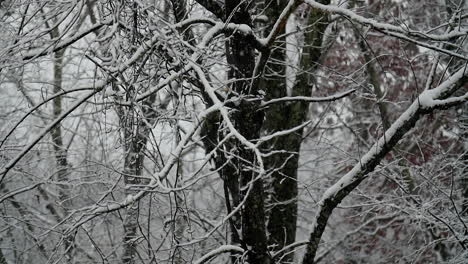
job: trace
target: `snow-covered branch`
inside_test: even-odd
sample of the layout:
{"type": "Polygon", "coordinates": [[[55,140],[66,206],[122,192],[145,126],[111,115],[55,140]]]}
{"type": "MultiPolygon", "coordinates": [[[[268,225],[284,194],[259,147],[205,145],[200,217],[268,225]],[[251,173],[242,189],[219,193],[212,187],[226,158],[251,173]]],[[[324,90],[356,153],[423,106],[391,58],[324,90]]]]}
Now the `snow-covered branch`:
{"type": "Polygon", "coordinates": [[[290,129],[279,131],[269,135],[262,137],[258,140],[257,145],[259,145],[274,138],[284,136],[297,131],[305,127],[311,123],[311,121],[309,121],[304,123],[290,129]]]}
{"type": "MultiPolygon", "coordinates": [[[[351,170],[333,185],[326,190],[318,204],[318,210],[311,226],[309,241],[303,263],[308,264],[314,263],[315,256],[323,233],[332,212],[344,198],[362,182],[375,168],[380,162],[415,124],[423,115],[431,112],[436,109],[441,109],[445,108],[446,104],[436,104],[434,100],[439,100],[448,93],[460,88],[466,83],[468,75],[464,67],[439,86],[433,89],[422,92],[419,96],[409,107],[391,126],[384,134],[370,149],[351,170]]],[[[463,100],[456,100],[459,104],[466,100],[466,96],[463,100]]]]}
{"type": "Polygon", "coordinates": [[[201,17],[192,17],[194,18],[189,18],[182,21],[173,25],[172,28],[177,29],[183,29],[188,26],[195,24],[208,24],[212,26],[216,25],[217,22],[214,20],[209,18],[201,17]]]}
{"type": "Polygon", "coordinates": [[[231,252],[240,253],[244,253],[244,250],[240,247],[232,245],[223,245],[218,248],[207,253],[200,258],[196,261],[195,260],[194,264],[201,264],[205,263],[209,261],[218,255],[223,254],[221,253],[231,252]]]}
{"type": "MultiPolygon", "coordinates": [[[[201,42],[197,46],[197,52],[196,52],[190,56],[189,61],[193,62],[197,62],[200,58],[202,53],[207,46],[215,37],[223,32],[225,24],[218,22],[211,28],[208,31],[204,36],[201,42]]],[[[144,93],[140,94],[135,101],[141,101],[158,91],[177,78],[183,74],[191,70],[193,65],[194,64],[190,63],[182,68],[182,69],[176,72],[171,74],[168,78],[166,78],[162,81],[156,86],[149,89],[144,93]]],[[[126,102],[121,102],[124,103],[126,102]]]]}
{"type": "Polygon", "coordinates": [[[277,98],[267,101],[261,103],[261,106],[264,107],[275,103],[286,102],[295,102],[299,101],[306,102],[329,102],[337,100],[345,97],[355,92],[357,90],[353,89],[348,91],[329,96],[323,97],[309,97],[303,96],[285,97],[277,98]]]}
{"type": "Polygon", "coordinates": [[[456,39],[467,35],[468,30],[455,30],[442,34],[435,34],[414,30],[410,30],[406,27],[398,26],[387,23],[377,21],[374,19],[363,17],[348,9],[334,5],[325,5],[312,0],[305,0],[305,2],[312,7],[334,14],[338,14],[347,18],[354,22],[371,27],[373,29],[383,33],[403,40],[408,41],[420,46],[468,61],[468,57],[464,56],[461,54],[448,49],[444,49],[436,45],[424,42],[425,41],[448,41],[456,39]]]}
{"type": "Polygon", "coordinates": [[[420,39],[436,41],[446,41],[454,39],[465,36],[468,32],[468,30],[462,30],[452,31],[448,33],[444,34],[434,34],[426,33],[419,31],[411,30],[407,30],[406,28],[386,23],[376,21],[376,20],[364,17],[359,15],[348,9],[344,8],[334,5],[325,5],[317,2],[313,0],[305,0],[305,2],[312,7],[320,9],[327,12],[341,15],[346,17],[355,22],[365,25],[369,26],[377,30],[384,32],[393,32],[402,34],[420,39]]]}

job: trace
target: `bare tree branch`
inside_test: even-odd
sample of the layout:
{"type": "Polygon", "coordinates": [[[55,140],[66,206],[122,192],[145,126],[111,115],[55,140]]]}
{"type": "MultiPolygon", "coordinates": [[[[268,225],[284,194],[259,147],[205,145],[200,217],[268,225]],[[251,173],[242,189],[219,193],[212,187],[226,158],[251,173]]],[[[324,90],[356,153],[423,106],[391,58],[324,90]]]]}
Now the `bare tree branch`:
{"type": "MultiPolygon", "coordinates": [[[[384,134],[370,149],[353,168],[337,182],[326,190],[318,204],[318,210],[311,226],[311,230],[307,247],[302,263],[306,264],[310,264],[314,263],[319,244],[329,218],[333,211],[349,193],[357,187],[375,168],[380,162],[415,124],[422,116],[435,110],[443,108],[443,105],[435,104],[432,102],[442,96],[448,91],[452,90],[456,87],[461,88],[467,81],[467,70],[463,68],[435,89],[423,91],[412,104],[391,126],[384,134]]],[[[462,99],[455,102],[462,103],[462,99]]]]}

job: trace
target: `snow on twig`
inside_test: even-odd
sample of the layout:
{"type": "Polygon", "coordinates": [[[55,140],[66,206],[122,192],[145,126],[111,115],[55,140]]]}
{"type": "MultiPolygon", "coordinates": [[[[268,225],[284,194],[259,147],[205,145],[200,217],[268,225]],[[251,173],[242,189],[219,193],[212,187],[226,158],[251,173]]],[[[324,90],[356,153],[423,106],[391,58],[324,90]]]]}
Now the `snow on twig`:
{"type": "Polygon", "coordinates": [[[206,78],[206,77],[202,70],[198,65],[192,64],[192,67],[198,75],[201,80],[206,92],[210,97],[217,109],[220,113],[222,117],[233,136],[237,138],[240,142],[242,144],[253,151],[254,151],[259,167],[259,175],[261,176],[265,173],[263,161],[262,156],[257,146],[244,137],[235,127],[231,121],[227,110],[222,103],[215,94],[215,90],[211,86],[206,78]]]}
{"type": "MultiPolygon", "coordinates": [[[[447,90],[451,88],[461,79],[466,75],[465,70],[461,69],[449,79],[444,82],[438,87],[432,90],[427,90],[421,93],[420,95],[412,104],[391,126],[384,134],[370,149],[353,168],[336,183],[328,189],[325,192],[319,205],[326,199],[333,197],[338,192],[350,184],[357,178],[366,176],[368,174],[360,174],[365,170],[369,163],[373,162],[378,158],[384,158],[380,155],[383,152],[389,152],[387,145],[393,138],[398,137],[398,141],[403,136],[398,134],[399,130],[406,125],[408,121],[416,115],[420,110],[432,110],[443,105],[444,104],[433,102],[442,101],[452,101],[453,98],[442,100],[437,99],[447,90]]],[[[466,95],[463,97],[466,102],[467,97],[466,95]]],[[[459,99],[457,102],[462,103],[459,99]]]]}
{"type": "Polygon", "coordinates": [[[282,130],[266,136],[260,138],[257,143],[256,145],[258,146],[262,143],[270,140],[276,137],[280,137],[294,132],[303,128],[310,124],[313,121],[306,121],[308,122],[304,122],[304,123],[292,128],[286,130],[282,130]]]}
{"type": "Polygon", "coordinates": [[[261,106],[264,107],[275,103],[284,102],[295,101],[316,102],[329,102],[337,100],[347,96],[355,92],[357,90],[354,89],[341,93],[325,97],[308,97],[304,96],[284,97],[278,98],[267,101],[261,103],[261,106]]]}
{"type": "Polygon", "coordinates": [[[393,32],[400,33],[405,35],[419,38],[428,40],[439,41],[445,41],[464,36],[468,33],[468,30],[458,31],[452,31],[448,33],[442,34],[432,34],[424,33],[420,31],[409,31],[401,27],[386,23],[376,21],[376,20],[364,17],[359,15],[348,9],[344,8],[334,5],[327,5],[321,4],[313,0],[304,0],[307,4],[314,8],[317,8],[324,11],[341,15],[347,17],[353,21],[362,24],[370,26],[378,30],[385,32],[393,32]]]}
{"type": "Polygon", "coordinates": [[[431,41],[447,41],[466,36],[468,34],[468,30],[455,30],[442,34],[435,34],[425,33],[421,31],[414,31],[398,26],[387,23],[379,22],[375,20],[361,16],[348,9],[333,5],[325,5],[312,0],[304,0],[310,6],[327,12],[341,15],[357,23],[369,26],[374,29],[387,35],[411,42],[417,45],[449,55],[465,60],[468,60],[468,58],[459,53],[454,52],[450,50],[444,49],[436,45],[434,45],[420,41],[420,40],[431,41]]]}
{"type": "Polygon", "coordinates": [[[208,261],[209,261],[218,255],[224,253],[229,252],[233,252],[244,253],[244,249],[243,249],[240,247],[232,245],[223,245],[218,248],[207,253],[200,258],[196,261],[195,260],[194,264],[202,264],[208,261]]]}

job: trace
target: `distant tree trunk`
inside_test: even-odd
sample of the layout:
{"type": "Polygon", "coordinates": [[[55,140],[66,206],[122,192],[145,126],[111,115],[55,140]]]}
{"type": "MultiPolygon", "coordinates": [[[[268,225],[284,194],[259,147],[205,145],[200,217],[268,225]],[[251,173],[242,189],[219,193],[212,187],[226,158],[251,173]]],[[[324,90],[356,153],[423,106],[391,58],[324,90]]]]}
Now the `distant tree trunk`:
{"type": "MultiPolygon", "coordinates": [[[[120,121],[120,126],[123,131],[123,139],[125,155],[123,173],[124,173],[125,195],[130,200],[138,191],[138,185],[147,184],[147,180],[142,180],[146,146],[153,124],[157,116],[157,112],[153,109],[157,94],[153,94],[143,101],[141,109],[135,109],[134,103],[127,107],[124,106],[117,109],[120,121]]],[[[138,232],[139,210],[139,201],[135,201],[126,208],[123,226],[124,230],[123,243],[123,251],[122,260],[124,264],[134,264],[137,256],[137,251],[139,236],[138,232]]],[[[138,33],[138,22],[139,16],[137,8],[134,8],[132,17],[133,31],[133,44],[137,45],[138,33]]],[[[137,95],[136,89],[142,88],[132,84],[126,87],[126,101],[133,102],[137,95]]],[[[138,71],[131,75],[132,83],[137,83],[139,76],[138,71]]]]}
{"type": "MultiPolygon", "coordinates": [[[[51,133],[57,169],[57,181],[59,182],[58,197],[61,203],[65,218],[69,214],[72,209],[71,192],[69,177],[67,154],[67,148],[64,144],[63,139],[63,133],[60,125],[56,125],[51,131],[51,133]]],[[[54,53],[54,68],[53,93],[55,94],[63,91],[62,85],[63,79],[63,75],[62,71],[63,67],[63,57],[66,50],[61,50],[54,53]]],[[[74,238],[71,233],[64,238],[65,255],[66,259],[69,263],[73,263],[74,249],[74,238]]],[[[62,114],[62,97],[58,96],[53,99],[53,115],[55,119],[62,114]]],[[[54,35],[59,35],[56,31],[54,35]]]]}
{"type": "MultiPolygon", "coordinates": [[[[187,228],[188,222],[188,218],[187,213],[182,206],[184,203],[183,195],[179,192],[174,192],[174,198],[176,207],[173,217],[173,240],[175,243],[179,243],[183,242],[185,229],[187,228]]],[[[184,0],[170,0],[176,24],[188,18],[187,2],[184,0]]],[[[180,247],[176,247],[173,254],[175,264],[181,264],[188,263],[184,257],[184,249],[180,247]]],[[[183,35],[184,40],[192,45],[196,46],[195,40],[192,32],[190,28],[180,28],[179,33],[183,35]]],[[[178,163],[177,180],[176,179],[177,187],[181,187],[179,183],[183,181],[183,162],[181,159],[178,163]]],[[[179,144],[179,130],[176,128],[176,144],[179,144]]],[[[174,105],[178,105],[179,101],[176,98],[173,103],[174,105]]],[[[180,84],[176,84],[178,87],[174,89],[176,90],[182,89],[180,84]]]]}
{"type": "MultiPolygon", "coordinates": [[[[130,200],[138,191],[138,186],[147,184],[147,180],[142,177],[145,157],[145,153],[147,143],[154,121],[157,116],[157,112],[153,109],[157,94],[153,94],[142,102],[141,109],[136,109],[133,103],[137,95],[137,89],[143,89],[134,83],[138,83],[141,74],[138,70],[134,70],[133,74],[129,75],[132,83],[126,87],[126,101],[132,102],[130,106],[121,106],[117,108],[120,121],[120,126],[123,132],[124,156],[125,154],[123,173],[124,174],[125,196],[130,200]]],[[[138,228],[139,222],[139,201],[135,201],[126,207],[123,226],[124,231],[122,260],[124,264],[131,264],[136,263],[139,236],[138,228]]],[[[141,15],[139,11],[137,3],[133,1],[131,10],[132,14],[129,22],[132,26],[132,44],[138,47],[139,37],[139,20],[141,15]]]]}
{"type": "MultiPolygon", "coordinates": [[[[121,117],[123,122],[121,125],[124,130],[125,159],[124,164],[124,170],[125,196],[130,197],[136,193],[134,187],[142,182],[138,177],[142,175],[144,156],[143,151],[146,144],[146,137],[143,133],[141,125],[135,113],[131,107],[125,114],[127,116],[121,117]]],[[[135,259],[137,251],[137,244],[138,234],[137,230],[138,226],[139,202],[135,202],[126,208],[124,222],[124,236],[123,240],[124,244],[124,250],[122,258],[124,264],[128,264],[135,263],[135,259]]]]}
{"type": "MultiPolygon", "coordinates": [[[[124,168],[124,174],[125,194],[127,198],[131,198],[137,191],[134,189],[141,184],[145,184],[141,177],[143,175],[144,153],[148,137],[152,128],[148,125],[153,123],[157,114],[151,107],[155,100],[155,95],[151,95],[143,104],[144,106],[142,116],[139,116],[132,106],[127,109],[119,111],[120,120],[123,131],[123,136],[125,153],[124,168]]],[[[128,264],[135,263],[135,258],[137,253],[139,202],[135,202],[126,208],[124,222],[123,254],[122,257],[123,263],[128,264]]]]}
{"type": "MultiPolygon", "coordinates": [[[[364,60],[365,65],[368,76],[368,83],[370,84],[371,90],[375,97],[377,107],[378,107],[382,129],[384,132],[391,126],[391,118],[388,112],[388,107],[384,100],[385,95],[382,90],[378,70],[376,65],[379,59],[372,57],[372,50],[357,27],[354,27],[354,33],[356,40],[357,38],[359,48],[364,60]]],[[[396,152],[396,159],[398,160],[398,164],[400,168],[400,173],[405,184],[404,185],[409,193],[414,194],[415,188],[415,182],[409,169],[410,164],[407,161],[399,152],[396,152]]],[[[374,106],[373,101],[366,99],[362,99],[362,101],[355,105],[354,109],[362,109],[362,111],[373,109],[374,106]]],[[[359,122],[361,130],[360,136],[367,141],[369,138],[369,132],[367,129],[368,125],[363,122],[359,122]]],[[[355,115],[362,121],[362,115],[355,115]]],[[[353,0],[352,5],[356,4],[353,0]]],[[[398,144],[396,150],[398,150],[398,144]]]]}

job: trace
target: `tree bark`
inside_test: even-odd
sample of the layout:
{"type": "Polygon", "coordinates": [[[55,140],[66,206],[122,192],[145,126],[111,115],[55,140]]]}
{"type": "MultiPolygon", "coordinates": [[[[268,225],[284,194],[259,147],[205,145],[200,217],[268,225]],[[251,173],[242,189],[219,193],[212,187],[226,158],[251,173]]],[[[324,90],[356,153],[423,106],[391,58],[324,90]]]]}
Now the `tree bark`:
{"type": "MultiPolygon", "coordinates": [[[[298,154],[302,135],[302,129],[292,134],[278,137],[266,143],[261,147],[267,151],[285,151],[285,153],[275,154],[265,159],[265,166],[271,174],[267,184],[267,206],[270,207],[267,218],[268,244],[277,250],[294,242],[296,235],[297,207],[297,196],[298,192],[297,183],[298,154]]],[[[260,88],[266,92],[266,100],[278,98],[287,96],[286,65],[286,47],[285,26],[280,31],[274,45],[271,49],[270,59],[265,68],[264,75],[260,82],[260,88]]],[[[299,117],[295,122],[289,122],[290,118],[296,119],[298,113],[292,113],[290,104],[274,104],[265,110],[265,121],[261,130],[272,133],[292,128],[302,122],[303,118],[299,117]]],[[[268,1],[264,1],[265,14],[269,21],[266,27],[266,35],[273,29],[274,24],[287,4],[287,1],[268,1]]],[[[282,258],[281,263],[291,262],[295,254],[290,254],[282,258]]]]}
{"type": "MultiPolygon", "coordinates": [[[[270,257],[267,250],[267,242],[264,211],[264,194],[263,179],[259,178],[255,168],[258,164],[253,151],[236,140],[230,150],[236,154],[232,161],[236,167],[235,171],[228,170],[233,174],[224,175],[227,186],[234,200],[242,200],[246,198],[241,211],[240,225],[241,229],[241,242],[247,251],[248,262],[254,264],[265,264],[270,263],[270,257]],[[234,199],[237,195],[240,199],[234,199]]],[[[258,96],[258,88],[251,85],[251,80],[255,65],[255,54],[253,45],[242,33],[236,32],[226,43],[226,51],[229,67],[228,78],[234,81],[230,88],[232,93],[244,96],[258,96]]],[[[236,129],[248,140],[258,139],[260,133],[260,129],[263,122],[263,114],[259,109],[259,101],[250,102],[243,99],[239,106],[232,114],[232,119],[236,129]]],[[[245,24],[252,27],[252,21],[249,12],[250,7],[248,2],[239,0],[226,0],[225,5],[226,21],[238,24],[245,24]]]]}
{"type": "MultiPolygon", "coordinates": [[[[143,116],[138,116],[133,107],[129,107],[126,111],[121,110],[119,114],[121,121],[121,126],[124,131],[123,139],[125,148],[124,173],[125,194],[127,198],[131,198],[136,193],[135,186],[145,183],[140,176],[143,176],[144,154],[148,137],[152,128],[147,125],[152,124],[156,117],[157,112],[151,109],[156,97],[153,95],[143,102],[143,116]]],[[[124,248],[122,257],[123,263],[128,264],[135,263],[135,259],[137,252],[138,228],[139,202],[137,201],[127,207],[126,209],[123,227],[124,227],[124,248]]]]}
{"type": "MultiPolygon", "coordinates": [[[[270,204],[272,204],[268,221],[269,244],[278,249],[295,242],[297,221],[297,197],[298,193],[297,176],[299,161],[299,154],[302,141],[303,128],[284,136],[275,138],[267,145],[268,149],[285,151],[274,155],[266,161],[266,167],[272,171],[270,204]]],[[[303,72],[298,75],[292,90],[292,96],[311,96],[314,79],[312,74],[318,67],[320,58],[323,52],[321,48],[325,31],[329,23],[328,15],[316,10],[310,10],[307,25],[313,26],[305,34],[304,48],[300,60],[300,67],[303,72]]],[[[263,129],[270,132],[285,130],[301,125],[306,121],[309,110],[309,102],[294,102],[274,105],[266,111],[266,121],[263,129]]],[[[267,66],[266,77],[263,86],[267,91],[268,99],[287,97],[285,56],[284,45],[273,51],[271,57],[275,64],[267,66]],[[277,62],[285,62],[281,65],[277,62]]],[[[277,16],[282,8],[271,2],[270,16],[277,16]]],[[[282,257],[282,263],[293,261],[294,253],[282,257]]],[[[279,40],[285,42],[284,38],[279,40]]],[[[328,0],[323,3],[328,4],[328,0]]]]}
{"type": "Polygon", "coordinates": [[[461,139],[464,143],[463,148],[463,155],[461,159],[461,178],[462,210],[461,216],[468,217],[468,104],[464,103],[466,104],[462,106],[462,112],[461,117],[459,122],[462,133],[461,135],[461,139]]]}
{"type": "MultiPolygon", "coordinates": [[[[58,197],[61,203],[65,218],[69,214],[72,209],[71,192],[69,177],[67,154],[67,149],[63,141],[63,133],[60,125],[56,125],[51,131],[53,145],[55,156],[57,171],[57,181],[59,182],[58,197]]],[[[55,94],[62,91],[63,73],[62,74],[63,64],[63,58],[65,51],[64,49],[54,53],[54,78],[53,85],[54,83],[53,92],[55,94]]],[[[64,243],[65,257],[68,263],[73,263],[74,251],[74,236],[71,234],[64,237],[64,243]]],[[[53,113],[54,119],[58,118],[62,113],[62,97],[58,96],[53,99],[53,113]]],[[[58,35],[57,31],[54,35],[58,35]]]]}

